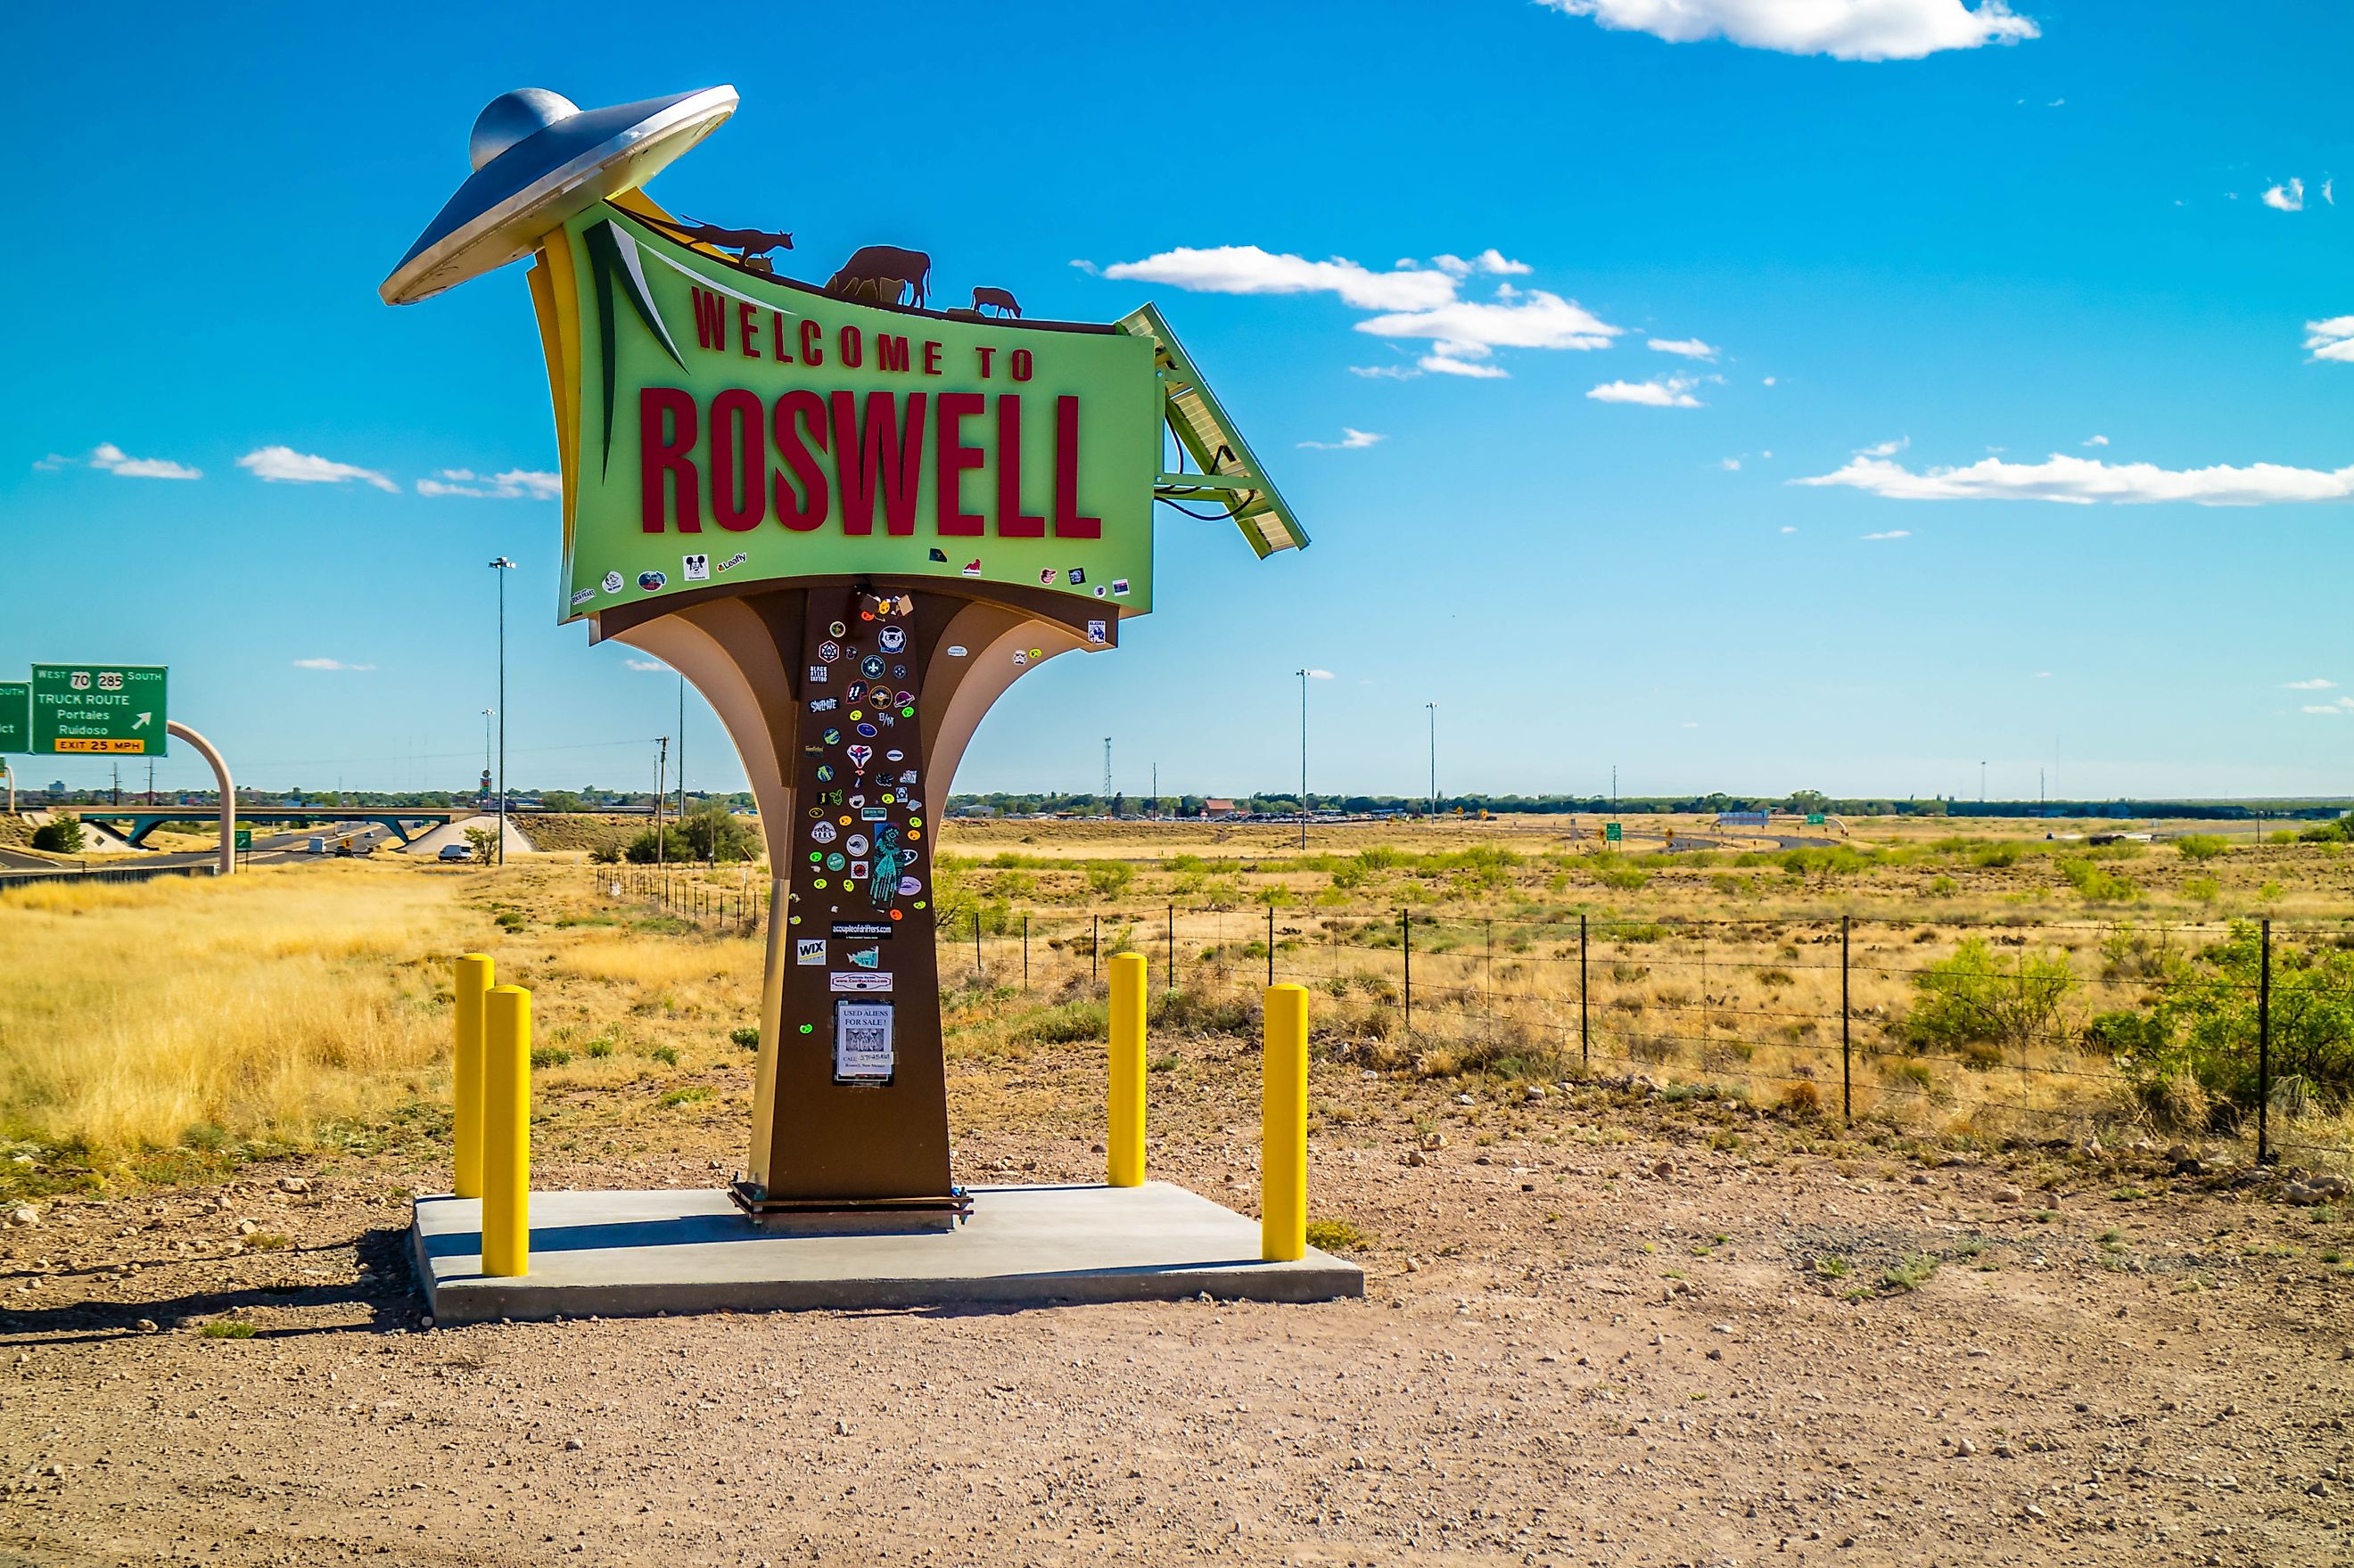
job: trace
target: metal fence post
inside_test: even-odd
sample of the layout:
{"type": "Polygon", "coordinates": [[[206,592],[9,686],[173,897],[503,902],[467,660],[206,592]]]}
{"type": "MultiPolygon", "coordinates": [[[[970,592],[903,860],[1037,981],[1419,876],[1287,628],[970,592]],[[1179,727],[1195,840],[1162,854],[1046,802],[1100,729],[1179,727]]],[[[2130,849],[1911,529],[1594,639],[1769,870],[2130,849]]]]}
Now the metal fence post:
{"type": "Polygon", "coordinates": [[[2270,1150],[2268,1118],[2270,1090],[2269,1053],[2270,1032],[2269,1005],[2271,969],[2271,933],[2269,917],[2261,921],[2259,995],[2258,1000],[2258,1164],[2270,1164],[2273,1157],[2270,1150]]]}
{"type": "Polygon", "coordinates": [[[1400,914],[1401,941],[1404,959],[1404,1028],[1410,1037],[1412,1031],[1412,991],[1410,911],[1401,907],[1400,914]]]}
{"type": "Polygon", "coordinates": [[[1167,948],[1167,987],[1172,991],[1176,988],[1176,979],[1174,948],[1174,906],[1172,903],[1168,906],[1167,948]]]}
{"type": "Polygon", "coordinates": [[[1851,1095],[1851,1053],[1850,993],[1850,959],[1851,916],[1841,915],[1840,943],[1842,1110],[1843,1121],[1851,1125],[1852,1116],[1851,1095]]]}
{"type": "Polygon", "coordinates": [[[1590,1065],[1590,1028],[1588,1001],[1588,916],[1581,911],[1579,922],[1579,1010],[1582,1066],[1590,1065]]]}
{"type": "Polygon", "coordinates": [[[1090,948],[1090,980],[1098,978],[1100,960],[1099,949],[1100,935],[1100,916],[1091,916],[1090,948]]]}
{"type": "Polygon", "coordinates": [[[1031,917],[1029,912],[1024,912],[1023,918],[1022,951],[1023,957],[1023,982],[1025,994],[1031,988],[1030,957],[1030,934],[1031,917]]]}
{"type": "Polygon", "coordinates": [[[981,938],[982,938],[981,910],[976,903],[972,919],[972,929],[977,981],[985,982],[985,970],[983,963],[981,938]]]}
{"type": "Polygon", "coordinates": [[[1486,992],[1485,1001],[1489,1025],[1492,1030],[1494,1007],[1493,918],[1489,916],[1484,922],[1486,948],[1485,972],[1486,992]]]}
{"type": "Polygon", "coordinates": [[[1267,985],[1275,985],[1275,921],[1274,906],[1271,902],[1267,906],[1266,948],[1267,969],[1267,985]]]}

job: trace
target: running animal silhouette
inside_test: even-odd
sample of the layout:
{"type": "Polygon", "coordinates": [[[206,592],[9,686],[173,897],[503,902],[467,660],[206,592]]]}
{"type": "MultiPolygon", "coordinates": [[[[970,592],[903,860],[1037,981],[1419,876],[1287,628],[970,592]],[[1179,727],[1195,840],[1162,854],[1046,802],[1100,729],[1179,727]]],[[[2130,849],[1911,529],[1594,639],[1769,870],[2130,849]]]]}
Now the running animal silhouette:
{"type": "Polygon", "coordinates": [[[973,309],[977,313],[986,307],[994,308],[1003,314],[1018,319],[1023,314],[1017,300],[1010,291],[996,288],[976,286],[973,291],[973,309]]]}
{"type": "Polygon", "coordinates": [[[878,303],[899,304],[904,291],[912,287],[914,306],[923,308],[928,293],[931,260],[926,252],[888,246],[863,246],[828,280],[826,293],[853,298],[865,293],[878,303]]]}
{"type": "Polygon", "coordinates": [[[791,233],[744,228],[728,228],[687,218],[677,229],[681,236],[693,242],[737,250],[740,260],[765,254],[779,249],[790,250],[794,248],[791,233]]]}

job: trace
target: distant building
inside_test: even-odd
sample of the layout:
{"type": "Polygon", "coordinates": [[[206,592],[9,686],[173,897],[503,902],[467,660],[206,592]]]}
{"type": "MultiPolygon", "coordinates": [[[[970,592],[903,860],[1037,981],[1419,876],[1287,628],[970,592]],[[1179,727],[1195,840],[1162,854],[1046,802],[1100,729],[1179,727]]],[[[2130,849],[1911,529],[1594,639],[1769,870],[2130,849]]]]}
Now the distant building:
{"type": "Polygon", "coordinates": [[[1208,798],[1203,801],[1202,816],[1205,819],[1229,818],[1238,814],[1235,801],[1230,799],[1208,798]]]}

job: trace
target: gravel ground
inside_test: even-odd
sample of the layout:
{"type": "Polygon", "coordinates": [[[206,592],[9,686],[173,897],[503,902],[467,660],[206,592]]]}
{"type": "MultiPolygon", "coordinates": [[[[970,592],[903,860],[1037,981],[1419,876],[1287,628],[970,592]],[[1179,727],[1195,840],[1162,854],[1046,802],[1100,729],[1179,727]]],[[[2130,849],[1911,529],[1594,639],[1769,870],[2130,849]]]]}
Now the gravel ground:
{"type": "MultiPolygon", "coordinates": [[[[0,1226],[0,1563],[662,1564],[1162,1563],[1206,1558],[1265,1563],[2347,1563],[2354,1553],[2354,1279],[2347,1208],[2289,1208],[2228,1179],[2172,1177],[2148,1157],[1882,1148],[1719,1104],[1669,1105],[1638,1090],[1471,1095],[1319,1068],[1312,1210],[1358,1227],[1367,1298],[1306,1307],[1201,1302],[996,1311],[811,1313],[422,1329],[402,1245],[409,1192],[443,1185],[421,1146],[251,1169],[228,1186],[37,1203],[37,1224],[0,1226]],[[205,1324],[251,1326],[250,1338],[206,1338],[205,1324]]],[[[956,1067],[960,1172],[1091,1176],[1101,1066],[1078,1051],[956,1067]]],[[[1154,1173],[1254,1210],[1255,1061],[1213,1041],[1154,1080],[1154,1173]]],[[[596,1154],[552,1152],[535,1176],[543,1185],[712,1185],[738,1150],[743,1114],[733,1085],[715,1102],[628,1120],[596,1154]]]]}

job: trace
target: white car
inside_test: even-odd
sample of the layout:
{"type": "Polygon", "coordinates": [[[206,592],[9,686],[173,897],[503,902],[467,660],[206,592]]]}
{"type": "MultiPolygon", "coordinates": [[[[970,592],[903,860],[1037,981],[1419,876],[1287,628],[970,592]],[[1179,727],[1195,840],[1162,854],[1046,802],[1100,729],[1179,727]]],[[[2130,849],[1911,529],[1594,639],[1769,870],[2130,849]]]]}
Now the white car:
{"type": "Polygon", "coordinates": [[[439,850],[437,859],[445,862],[471,861],[473,857],[473,852],[471,846],[463,843],[450,843],[444,845],[439,850]]]}

